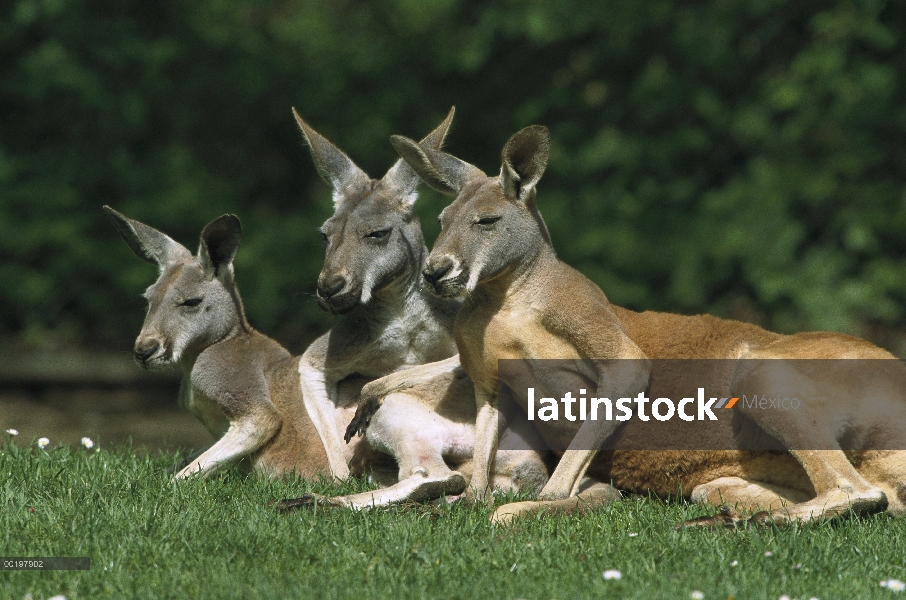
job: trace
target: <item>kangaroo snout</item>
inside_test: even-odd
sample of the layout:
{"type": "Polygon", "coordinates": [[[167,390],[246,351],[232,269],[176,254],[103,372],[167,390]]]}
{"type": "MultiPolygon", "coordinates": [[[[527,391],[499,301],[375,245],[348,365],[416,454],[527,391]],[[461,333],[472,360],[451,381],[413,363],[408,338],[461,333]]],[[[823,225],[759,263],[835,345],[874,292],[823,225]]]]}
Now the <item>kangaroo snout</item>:
{"type": "Polygon", "coordinates": [[[323,282],[319,282],[317,289],[317,294],[327,301],[346,287],[347,281],[342,275],[336,275],[331,278],[323,282]]]}
{"type": "Polygon", "coordinates": [[[160,347],[159,341],[152,339],[141,339],[136,342],[134,350],[135,358],[144,366],[147,360],[157,353],[160,347]]]}
{"type": "Polygon", "coordinates": [[[428,263],[422,272],[423,276],[429,284],[434,284],[445,276],[453,267],[453,261],[448,257],[443,257],[437,261],[428,263]]]}

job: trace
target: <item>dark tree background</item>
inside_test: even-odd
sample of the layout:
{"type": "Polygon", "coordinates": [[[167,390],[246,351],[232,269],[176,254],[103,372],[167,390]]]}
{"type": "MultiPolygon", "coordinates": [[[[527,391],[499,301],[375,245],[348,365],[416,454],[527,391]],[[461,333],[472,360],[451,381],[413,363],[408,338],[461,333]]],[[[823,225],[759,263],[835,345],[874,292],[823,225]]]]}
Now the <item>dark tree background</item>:
{"type": "MultiPolygon", "coordinates": [[[[330,190],[318,179],[290,113],[291,105],[372,175],[381,175],[396,158],[387,138],[393,133],[422,137],[455,104],[458,111],[447,149],[490,173],[499,170],[499,151],[509,135],[532,122],[550,126],[555,147],[538,198],[560,256],[600,284],[612,301],[632,308],[711,313],[753,321],[781,331],[829,329],[867,336],[904,355],[906,323],[906,2],[734,0],[515,1],[480,3],[463,0],[307,1],[173,0],[11,0],[0,7],[0,335],[28,347],[129,348],[144,315],[140,292],[154,279],[156,270],[134,256],[99,210],[104,203],[160,229],[193,248],[205,222],[231,211],[243,220],[245,239],[235,265],[251,322],[297,351],[334,321],[312,301],[323,252],[315,229],[331,212],[330,190]]],[[[435,217],[447,200],[425,189],[418,207],[430,242],[436,234],[435,217]]]]}

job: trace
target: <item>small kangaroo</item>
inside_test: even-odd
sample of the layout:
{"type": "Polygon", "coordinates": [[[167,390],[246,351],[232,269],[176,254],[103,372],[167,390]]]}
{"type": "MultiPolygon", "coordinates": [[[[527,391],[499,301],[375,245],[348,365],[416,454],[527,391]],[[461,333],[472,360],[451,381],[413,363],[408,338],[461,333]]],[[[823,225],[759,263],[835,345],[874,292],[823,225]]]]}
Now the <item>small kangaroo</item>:
{"type": "MultiPolygon", "coordinates": [[[[564,389],[586,388],[605,398],[631,398],[649,389],[649,359],[685,358],[894,359],[889,353],[854,337],[830,333],[776,334],[752,325],[706,316],[684,316],[651,312],[637,313],[610,304],[601,290],[581,274],[557,259],[546,226],[535,204],[536,187],[546,167],[551,143],[546,127],[530,126],[513,135],[503,147],[501,173],[495,178],[450,155],[396,135],[390,140],[400,154],[429,186],[457,198],[440,214],[441,232],[427,260],[423,275],[431,291],[445,298],[466,297],[454,327],[462,366],[473,382],[478,413],[472,489],[479,500],[487,494],[487,478],[497,442],[498,398],[498,359],[575,359],[582,367],[563,375],[564,389]],[[588,359],[636,358],[605,363],[588,359]]],[[[906,451],[862,451],[858,472],[837,443],[849,426],[866,438],[885,436],[882,448],[906,448],[903,429],[889,428],[887,422],[906,423],[906,368],[893,359],[878,397],[855,398],[838,392],[847,388],[845,381],[817,381],[801,373],[796,381],[805,389],[830,385],[828,405],[818,413],[779,414],[741,407],[742,414],[790,450],[783,460],[769,461],[763,454],[734,451],[690,452],[618,452],[595,459],[598,448],[614,434],[617,422],[588,420],[580,425],[560,422],[552,427],[536,422],[544,438],[562,436],[564,427],[571,427],[574,437],[540,496],[542,501],[499,508],[496,515],[504,519],[575,494],[586,470],[625,489],[660,489],[668,480],[675,494],[678,484],[698,501],[752,505],[752,499],[776,508],[759,519],[784,521],[886,509],[902,514],[906,495],[906,451]],[[827,450],[807,451],[808,440],[827,450]]],[[[759,381],[764,372],[715,375],[699,385],[732,393],[759,381]]],[[[717,433],[731,442],[734,434],[725,424],[717,433]]],[[[619,431],[630,435],[631,421],[619,431]]],[[[527,401],[516,395],[524,409],[527,401]]]]}
{"type": "MultiPolygon", "coordinates": [[[[248,323],[234,279],[233,260],[241,242],[241,224],[235,215],[224,215],[210,222],[203,230],[197,256],[165,234],[104,205],[104,209],[128,245],[140,258],[158,265],[161,272],[156,282],[147,289],[148,313],[134,347],[135,357],[144,369],[175,365],[183,372],[179,403],[193,413],[218,440],[174,475],[177,480],[195,474],[207,474],[250,455],[255,470],[275,477],[293,471],[304,477],[316,476],[328,470],[324,446],[313,442],[318,436],[311,421],[306,419],[296,372],[298,361],[274,340],[254,330],[248,323]]],[[[357,391],[354,386],[343,393],[353,402],[357,391]]]]}
{"type": "MultiPolygon", "coordinates": [[[[135,357],[145,369],[176,364],[183,372],[179,402],[194,414],[218,440],[212,446],[189,461],[173,478],[180,479],[197,474],[208,474],[248,456],[255,471],[273,477],[295,472],[298,476],[313,477],[331,473],[325,446],[305,409],[298,373],[299,357],[294,357],[274,340],[254,330],[247,321],[234,277],[233,261],[241,240],[241,224],[233,214],[220,217],[204,227],[197,256],[164,234],[104,206],[121,235],[138,256],[161,267],[157,281],[144,293],[149,305],[146,318],[135,344],[135,357]]],[[[461,491],[466,484],[463,474],[450,470],[444,458],[468,475],[474,434],[474,409],[469,380],[452,371],[401,393],[393,393],[385,399],[386,414],[377,415],[364,441],[356,440],[351,444],[350,460],[357,474],[372,472],[380,478],[383,460],[374,447],[385,449],[398,461],[398,477],[381,479],[381,483],[400,482],[380,490],[331,499],[331,504],[360,509],[405,500],[421,500],[461,491]]],[[[500,489],[540,489],[547,477],[546,465],[540,452],[502,453],[494,481],[500,489]]],[[[331,415],[333,434],[338,437],[352,416],[364,379],[350,377],[339,386],[339,404],[331,415]]],[[[544,447],[526,421],[504,434],[518,436],[516,443],[544,447]]],[[[281,507],[312,503],[317,497],[309,496],[281,507]]]]}

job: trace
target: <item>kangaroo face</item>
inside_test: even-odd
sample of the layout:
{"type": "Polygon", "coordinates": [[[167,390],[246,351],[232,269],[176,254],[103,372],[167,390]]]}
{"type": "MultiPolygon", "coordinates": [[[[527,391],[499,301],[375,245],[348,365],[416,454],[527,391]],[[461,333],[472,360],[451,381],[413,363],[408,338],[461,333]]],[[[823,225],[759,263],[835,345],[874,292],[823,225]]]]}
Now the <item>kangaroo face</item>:
{"type": "Polygon", "coordinates": [[[323,237],[326,251],[324,266],[318,279],[317,292],[318,303],[323,309],[336,314],[343,314],[357,306],[367,304],[377,293],[399,280],[407,278],[420,269],[423,256],[424,243],[419,222],[407,205],[394,196],[398,191],[383,181],[379,181],[356,198],[345,198],[337,207],[335,214],[323,224],[320,230],[323,237]]]}
{"type": "MultiPolygon", "coordinates": [[[[333,187],[334,215],[326,221],[320,229],[326,249],[325,264],[318,278],[317,299],[321,308],[335,314],[344,314],[359,306],[367,304],[378,294],[396,282],[412,280],[418,273],[423,259],[424,243],[419,223],[412,210],[419,178],[409,165],[399,159],[380,181],[371,179],[341,151],[307,124],[293,109],[295,117],[321,177],[333,187]]],[[[452,108],[445,120],[421,142],[427,147],[439,148],[449,128],[454,112],[452,108]]]]}
{"type": "Polygon", "coordinates": [[[454,202],[442,211],[440,217],[441,231],[427,260],[423,274],[430,290],[441,297],[456,297],[471,293],[479,282],[489,281],[510,271],[532,256],[531,247],[523,240],[537,238],[538,224],[527,208],[506,198],[499,179],[485,177],[466,185],[454,202]]]}
{"type": "Polygon", "coordinates": [[[406,138],[394,136],[391,140],[395,148],[424,181],[437,190],[457,198],[440,215],[441,231],[427,260],[423,274],[429,289],[440,296],[453,297],[471,293],[477,285],[514,272],[531,262],[549,240],[547,230],[534,204],[535,187],[546,167],[549,150],[549,136],[545,127],[531,126],[515,134],[504,146],[500,176],[491,178],[475,167],[441,151],[433,150],[406,138]]]}
{"type": "Polygon", "coordinates": [[[148,311],[140,333],[135,342],[135,357],[144,368],[154,368],[179,363],[183,357],[196,356],[204,349],[227,336],[239,324],[239,304],[220,278],[208,278],[198,259],[194,257],[190,260],[166,266],[157,281],[143,293],[148,302],[148,311]]]}
{"type": "Polygon", "coordinates": [[[189,250],[162,233],[140,222],[128,218],[105,205],[105,210],[125,240],[139,257],[160,267],[160,276],[143,294],[148,302],[148,312],[134,348],[135,358],[146,369],[186,362],[190,364],[203,350],[237,331],[248,327],[235,283],[232,262],[241,241],[241,228],[238,218],[232,215],[225,215],[209,223],[202,232],[198,255],[193,257],[189,250]]]}

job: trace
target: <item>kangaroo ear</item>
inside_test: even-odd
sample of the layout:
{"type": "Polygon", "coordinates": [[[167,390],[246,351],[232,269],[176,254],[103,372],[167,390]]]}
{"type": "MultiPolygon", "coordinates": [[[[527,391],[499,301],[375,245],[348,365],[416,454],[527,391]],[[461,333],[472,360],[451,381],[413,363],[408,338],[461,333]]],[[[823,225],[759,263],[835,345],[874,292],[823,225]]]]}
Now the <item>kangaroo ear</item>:
{"type": "Polygon", "coordinates": [[[305,141],[311,152],[318,173],[334,190],[334,201],[335,207],[342,203],[345,197],[365,188],[370,182],[370,178],[344,153],[319,134],[301,118],[295,108],[291,108],[305,141]]]}
{"type": "Polygon", "coordinates": [[[471,178],[483,173],[476,167],[442,151],[428,148],[402,136],[392,136],[389,141],[401,156],[426,184],[438,191],[447,195],[456,196],[471,178]]]}
{"type": "Polygon", "coordinates": [[[435,129],[418,143],[433,150],[440,150],[450,129],[455,112],[455,105],[449,111],[447,116],[435,129]]]}
{"type": "Polygon", "coordinates": [[[138,221],[128,218],[105,204],[103,208],[123,238],[138,257],[158,265],[162,268],[173,262],[191,257],[191,252],[186,248],[161,232],[138,221]]]}
{"type": "Polygon", "coordinates": [[[502,152],[502,165],[500,179],[505,195],[509,198],[521,202],[527,201],[532,191],[546,169],[550,150],[550,137],[548,129],[543,126],[533,125],[523,129],[512,136],[505,145],[502,152]]]}
{"type": "Polygon", "coordinates": [[[230,266],[240,246],[242,234],[240,221],[236,215],[227,214],[219,217],[206,225],[201,235],[201,241],[198,254],[199,260],[206,275],[210,278],[221,276],[230,266]]]}
{"type": "MultiPolygon", "coordinates": [[[[383,178],[382,182],[393,191],[394,196],[399,196],[405,207],[411,207],[417,198],[415,190],[419,182],[419,176],[405,160],[399,158],[383,178]]],[[[418,144],[424,147],[435,150],[440,150],[451,125],[455,111],[455,107],[451,107],[447,117],[430,133],[418,144]]]]}

